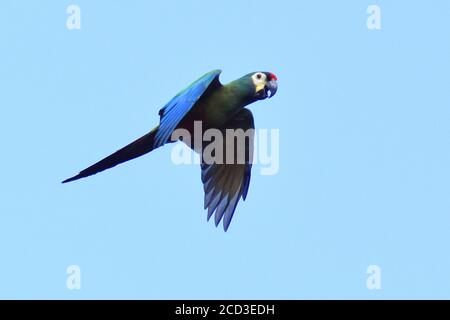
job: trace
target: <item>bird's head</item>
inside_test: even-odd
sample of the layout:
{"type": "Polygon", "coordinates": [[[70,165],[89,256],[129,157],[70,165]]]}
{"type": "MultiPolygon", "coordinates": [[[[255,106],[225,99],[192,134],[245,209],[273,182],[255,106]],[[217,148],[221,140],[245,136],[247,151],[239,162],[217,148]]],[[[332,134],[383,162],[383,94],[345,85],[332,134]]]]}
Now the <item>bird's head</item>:
{"type": "Polygon", "coordinates": [[[273,97],[277,91],[277,78],[274,73],[268,72],[256,72],[248,75],[250,78],[254,88],[254,100],[261,100],[273,97]]]}

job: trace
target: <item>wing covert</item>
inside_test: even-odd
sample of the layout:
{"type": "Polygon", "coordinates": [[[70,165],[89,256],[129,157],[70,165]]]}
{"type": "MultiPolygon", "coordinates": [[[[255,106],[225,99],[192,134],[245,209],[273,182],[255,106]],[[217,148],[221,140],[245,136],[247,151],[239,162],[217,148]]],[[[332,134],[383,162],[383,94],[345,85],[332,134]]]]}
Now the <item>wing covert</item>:
{"type": "Polygon", "coordinates": [[[221,72],[221,70],[214,70],[204,75],[179,93],[173,98],[159,111],[160,119],[160,126],[155,138],[154,147],[155,149],[170,141],[171,134],[181,121],[205,92],[213,83],[220,84],[218,79],[221,72]]]}

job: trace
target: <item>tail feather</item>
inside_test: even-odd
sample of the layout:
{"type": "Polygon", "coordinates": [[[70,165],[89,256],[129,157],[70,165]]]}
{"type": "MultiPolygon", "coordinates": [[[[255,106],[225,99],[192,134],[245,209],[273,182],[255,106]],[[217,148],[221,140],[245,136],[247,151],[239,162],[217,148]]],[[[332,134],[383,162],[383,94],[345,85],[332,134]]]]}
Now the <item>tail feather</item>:
{"type": "Polygon", "coordinates": [[[78,174],[61,182],[66,183],[90,176],[110,168],[122,163],[133,159],[143,155],[153,150],[154,148],[154,141],[156,133],[158,130],[158,126],[155,129],[138,139],[126,146],[100,161],[89,167],[83,170],[78,174]]]}

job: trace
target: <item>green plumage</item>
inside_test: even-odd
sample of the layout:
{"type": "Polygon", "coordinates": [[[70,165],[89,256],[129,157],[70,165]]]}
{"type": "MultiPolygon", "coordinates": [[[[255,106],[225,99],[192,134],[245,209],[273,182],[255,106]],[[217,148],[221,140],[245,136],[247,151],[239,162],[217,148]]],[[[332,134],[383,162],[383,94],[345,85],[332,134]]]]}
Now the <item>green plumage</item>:
{"type": "MultiPolygon", "coordinates": [[[[219,81],[220,70],[214,70],[204,75],[180,92],[159,111],[160,119],[160,124],[147,134],[109,156],[82,171],[77,175],[62,182],[69,182],[92,175],[147,153],[166,143],[171,142],[170,137],[175,129],[183,128],[189,131],[194,140],[194,125],[195,121],[201,121],[203,131],[212,128],[218,129],[223,132],[227,129],[240,129],[245,130],[254,128],[253,115],[244,107],[258,100],[273,96],[277,90],[276,78],[272,73],[264,72],[250,73],[223,86],[219,81]]],[[[245,199],[249,187],[251,166],[251,158],[249,140],[244,145],[236,147],[245,149],[245,163],[233,163],[229,164],[217,163],[202,163],[202,181],[204,185],[205,198],[204,205],[208,212],[208,220],[215,212],[215,222],[216,226],[223,219],[224,229],[227,230],[233,216],[237,203],[241,197],[245,199]]],[[[227,150],[229,142],[224,142],[223,149],[227,150]]],[[[203,148],[209,145],[205,142],[203,148]]]]}

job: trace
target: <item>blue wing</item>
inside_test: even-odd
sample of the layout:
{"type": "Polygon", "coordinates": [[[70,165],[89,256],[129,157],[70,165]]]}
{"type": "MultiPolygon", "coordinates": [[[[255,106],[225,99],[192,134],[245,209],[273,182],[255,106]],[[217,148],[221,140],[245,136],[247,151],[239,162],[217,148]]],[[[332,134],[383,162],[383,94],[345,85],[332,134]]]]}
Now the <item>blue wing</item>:
{"type": "MultiPolygon", "coordinates": [[[[253,132],[251,138],[246,140],[245,145],[231,145],[235,150],[234,154],[237,155],[236,148],[245,148],[245,162],[243,163],[223,164],[210,164],[202,163],[201,167],[202,173],[201,175],[205,193],[204,202],[205,209],[208,209],[208,221],[215,212],[214,220],[217,227],[223,217],[223,224],[225,232],[228,228],[236,208],[237,204],[241,197],[245,200],[249,187],[251,172],[253,153],[252,155],[253,148],[250,148],[250,143],[253,143],[253,132]]],[[[222,129],[242,129],[245,131],[249,129],[254,129],[254,123],[252,114],[250,110],[244,108],[226,123],[222,129]]],[[[227,145],[227,141],[224,141],[224,156],[227,150],[231,147],[227,145]]]]}
{"type": "Polygon", "coordinates": [[[179,93],[159,111],[160,116],[160,125],[154,141],[154,148],[157,148],[170,141],[171,134],[181,121],[192,108],[199,99],[216,79],[216,83],[219,83],[218,79],[221,72],[221,70],[213,70],[200,78],[179,93]]]}

